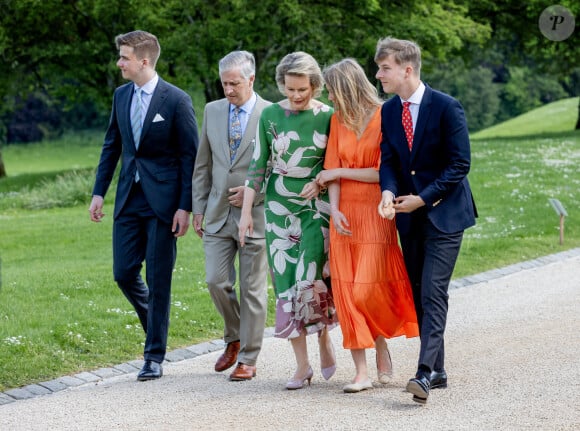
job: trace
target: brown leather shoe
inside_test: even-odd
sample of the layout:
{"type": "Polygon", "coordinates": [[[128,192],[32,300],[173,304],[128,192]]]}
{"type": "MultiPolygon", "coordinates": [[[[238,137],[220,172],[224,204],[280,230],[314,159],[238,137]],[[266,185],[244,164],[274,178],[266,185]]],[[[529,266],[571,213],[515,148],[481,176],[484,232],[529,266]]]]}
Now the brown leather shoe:
{"type": "Polygon", "coordinates": [[[237,366],[231,374],[229,378],[231,381],[235,381],[250,380],[256,376],[256,366],[248,365],[239,362],[237,366]]]}
{"type": "Polygon", "coordinates": [[[226,348],[223,354],[217,359],[215,366],[215,371],[220,372],[225,370],[231,367],[236,363],[238,354],[240,349],[240,341],[235,341],[227,344],[226,348]]]}

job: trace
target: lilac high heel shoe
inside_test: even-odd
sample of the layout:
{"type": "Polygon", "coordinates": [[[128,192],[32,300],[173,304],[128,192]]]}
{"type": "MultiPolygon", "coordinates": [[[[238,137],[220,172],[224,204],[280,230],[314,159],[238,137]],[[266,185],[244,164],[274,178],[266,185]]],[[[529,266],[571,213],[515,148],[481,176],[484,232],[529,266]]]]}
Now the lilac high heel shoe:
{"type": "Polygon", "coordinates": [[[336,357],[333,344],[331,344],[332,355],[334,359],[334,363],[331,366],[327,367],[321,368],[321,373],[325,380],[328,380],[335,374],[336,370],[336,357]]]}
{"type": "Polygon", "coordinates": [[[309,367],[307,374],[302,378],[295,379],[295,378],[289,380],[286,385],[286,389],[291,390],[302,389],[304,386],[305,382],[308,382],[309,387],[310,386],[312,377],[313,377],[313,371],[311,367],[309,367]]]}
{"type": "Polygon", "coordinates": [[[321,368],[321,373],[325,380],[328,380],[335,374],[336,370],[336,365],[332,365],[332,366],[324,368],[321,368]]]}

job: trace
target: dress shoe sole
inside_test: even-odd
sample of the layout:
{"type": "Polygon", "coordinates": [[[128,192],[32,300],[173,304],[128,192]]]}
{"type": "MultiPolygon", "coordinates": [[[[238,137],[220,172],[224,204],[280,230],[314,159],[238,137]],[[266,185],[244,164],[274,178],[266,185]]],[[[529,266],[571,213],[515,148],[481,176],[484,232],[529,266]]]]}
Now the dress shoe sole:
{"type": "Polygon", "coordinates": [[[159,375],[161,376],[138,376],[137,379],[139,381],[143,381],[156,380],[161,378],[163,376],[159,375]]]}
{"type": "MultiPolygon", "coordinates": [[[[417,382],[413,380],[410,380],[407,385],[406,390],[412,394],[417,398],[426,400],[428,398],[429,392],[424,390],[424,388],[417,382]]],[[[419,402],[421,401],[416,401],[419,402]]]]}
{"type": "Polygon", "coordinates": [[[432,389],[440,389],[447,388],[447,382],[439,382],[433,383],[432,381],[431,388],[432,389]]]}
{"type": "Polygon", "coordinates": [[[427,398],[417,397],[419,396],[414,395],[413,396],[412,400],[420,404],[426,404],[427,400],[427,398]]]}
{"type": "Polygon", "coordinates": [[[225,366],[219,367],[215,366],[214,369],[217,372],[221,372],[225,371],[229,369],[236,364],[237,358],[236,358],[232,364],[225,366]]]}
{"type": "Polygon", "coordinates": [[[215,372],[221,372],[229,369],[235,365],[236,365],[237,361],[237,357],[238,355],[237,354],[228,361],[223,357],[223,355],[219,358],[214,367],[215,372]],[[219,363],[222,362],[222,366],[218,366],[218,362],[219,363]]]}
{"type": "Polygon", "coordinates": [[[256,377],[256,376],[255,372],[251,377],[235,377],[230,376],[229,379],[231,381],[245,381],[250,380],[254,377],[256,377]]]}

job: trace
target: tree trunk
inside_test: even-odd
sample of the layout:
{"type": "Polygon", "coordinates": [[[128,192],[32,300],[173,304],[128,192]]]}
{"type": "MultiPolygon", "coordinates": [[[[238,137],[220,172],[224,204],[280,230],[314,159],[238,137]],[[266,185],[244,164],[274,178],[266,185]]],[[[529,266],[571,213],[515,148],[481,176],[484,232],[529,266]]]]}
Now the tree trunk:
{"type": "Polygon", "coordinates": [[[0,178],[6,177],[6,172],[3,160],[1,150],[0,152],[0,178]]]}
{"type": "Polygon", "coordinates": [[[580,99],[579,97],[578,109],[578,113],[577,122],[575,128],[575,130],[580,130],[580,99]]]}

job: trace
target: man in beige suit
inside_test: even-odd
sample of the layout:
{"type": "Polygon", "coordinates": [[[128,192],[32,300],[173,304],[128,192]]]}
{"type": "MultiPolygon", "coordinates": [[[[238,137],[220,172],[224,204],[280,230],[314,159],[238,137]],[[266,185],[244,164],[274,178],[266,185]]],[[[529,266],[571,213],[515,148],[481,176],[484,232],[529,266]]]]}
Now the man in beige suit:
{"type": "Polygon", "coordinates": [[[256,376],[256,362],[262,344],[267,308],[267,260],[265,251],[263,194],[257,195],[254,202],[253,215],[254,230],[251,238],[246,238],[244,248],[240,247],[238,227],[243,199],[245,178],[252,158],[257,126],[262,109],[270,104],[254,93],[255,65],[254,55],[245,51],[233,51],[219,61],[219,74],[226,98],[208,103],[205,108],[201,136],[193,178],[193,226],[197,234],[203,239],[206,261],[206,280],[213,302],[224,320],[224,332],[225,350],[215,364],[215,371],[224,371],[239,362],[229,378],[234,381],[249,380],[256,376]],[[237,253],[239,261],[239,301],[235,288],[236,275],[235,260],[237,253]]]}

